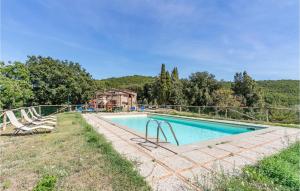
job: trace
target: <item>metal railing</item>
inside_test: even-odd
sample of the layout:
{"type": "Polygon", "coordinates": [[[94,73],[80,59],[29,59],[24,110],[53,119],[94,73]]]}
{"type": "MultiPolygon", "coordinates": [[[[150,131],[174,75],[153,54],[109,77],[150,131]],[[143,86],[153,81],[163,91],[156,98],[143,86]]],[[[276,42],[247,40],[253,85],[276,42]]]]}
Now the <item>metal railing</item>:
{"type": "MultiPolygon", "coordinates": [[[[244,121],[259,122],[268,122],[284,124],[293,124],[300,125],[300,108],[267,107],[262,108],[258,107],[242,107],[208,106],[196,106],[174,105],[137,105],[137,111],[148,111],[157,113],[161,113],[177,115],[181,115],[193,117],[210,118],[244,121]]],[[[34,106],[38,113],[43,116],[63,111],[81,111],[82,105],[38,105],[34,106]]],[[[6,110],[0,110],[0,130],[5,128],[4,124],[9,124],[9,120],[6,118],[5,113],[6,110]]],[[[19,107],[21,108],[11,109],[15,114],[17,118],[22,118],[20,109],[27,109],[27,107],[19,107]]]]}
{"type": "Polygon", "coordinates": [[[153,119],[149,119],[146,124],[145,136],[145,140],[148,141],[149,141],[148,138],[148,128],[151,121],[155,121],[157,123],[156,132],[156,144],[158,147],[159,143],[159,132],[161,132],[166,142],[168,142],[167,138],[162,128],[162,124],[164,123],[168,124],[168,126],[172,134],[177,145],[178,147],[179,143],[178,140],[173,130],[173,128],[171,124],[167,121],[160,121],[160,122],[157,120],[153,119]]]}
{"type": "Polygon", "coordinates": [[[239,120],[246,121],[269,122],[275,123],[294,124],[300,124],[300,108],[293,108],[271,107],[263,107],[265,108],[257,107],[243,107],[209,106],[196,106],[174,105],[139,105],[140,108],[142,106],[146,109],[144,110],[158,113],[162,113],[180,115],[184,115],[193,117],[216,118],[220,119],[239,120]]]}

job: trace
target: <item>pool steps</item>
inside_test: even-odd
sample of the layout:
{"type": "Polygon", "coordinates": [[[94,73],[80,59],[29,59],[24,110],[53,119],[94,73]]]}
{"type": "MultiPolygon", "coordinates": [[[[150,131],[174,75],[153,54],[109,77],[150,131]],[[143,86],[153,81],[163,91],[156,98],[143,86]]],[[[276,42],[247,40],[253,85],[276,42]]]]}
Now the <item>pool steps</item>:
{"type": "Polygon", "coordinates": [[[167,138],[162,128],[161,127],[162,124],[164,123],[168,124],[168,126],[176,142],[177,146],[179,146],[179,142],[178,141],[175,133],[174,133],[172,125],[167,121],[163,120],[159,122],[158,120],[154,119],[149,119],[146,124],[145,133],[145,140],[148,141],[148,126],[151,121],[153,121],[157,123],[157,127],[155,128],[157,128],[156,141],[156,145],[159,146],[159,132],[161,132],[164,137],[165,141],[168,142],[167,139],[167,138]]]}

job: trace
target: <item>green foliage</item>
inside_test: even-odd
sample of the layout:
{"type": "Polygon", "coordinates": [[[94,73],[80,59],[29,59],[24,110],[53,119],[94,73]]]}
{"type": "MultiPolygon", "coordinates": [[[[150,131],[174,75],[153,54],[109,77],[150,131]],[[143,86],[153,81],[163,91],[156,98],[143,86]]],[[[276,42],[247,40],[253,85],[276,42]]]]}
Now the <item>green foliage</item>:
{"type": "Polygon", "coordinates": [[[300,90],[300,81],[298,80],[266,80],[262,81],[257,81],[258,85],[264,90],[265,94],[265,100],[267,104],[275,106],[294,106],[299,104],[300,102],[300,96],[299,98],[300,90]]]}
{"type": "Polygon", "coordinates": [[[118,89],[126,89],[131,90],[137,92],[138,96],[138,100],[143,103],[148,102],[151,98],[147,96],[150,99],[145,99],[144,92],[146,91],[143,87],[147,84],[151,84],[155,81],[155,77],[145,76],[135,75],[133,76],[127,76],[116,78],[111,78],[100,80],[95,80],[96,88],[94,89],[99,90],[103,90],[115,88],[118,89]]]}
{"type": "Polygon", "coordinates": [[[167,103],[168,93],[169,88],[168,86],[167,77],[169,81],[169,77],[170,79],[169,73],[167,73],[165,68],[165,64],[162,64],[161,69],[161,71],[159,75],[158,81],[156,82],[157,96],[158,104],[162,105],[167,103]]]}
{"type": "Polygon", "coordinates": [[[169,99],[168,97],[169,104],[174,105],[184,105],[186,101],[185,102],[183,91],[183,85],[179,78],[178,70],[177,67],[175,67],[172,72],[171,75],[171,83],[169,93],[169,99]]]}
{"type": "Polygon", "coordinates": [[[179,75],[177,67],[175,67],[172,71],[171,75],[172,81],[174,81],[179,80],[179,75]]]}
{"type": "Polygon", "coordinates": [[[93,80],[90,74],[85,71],[79,64],[70,61],[66,61],[56,60],[50,57],[31,56],[27,59],[26,65],[29,69],[30,73],[30,80],[33,85],[34,97],[34,102],[40,104],[61,104],[69,102],[74,104],[87,102],[86,101],[90,98],[93,93],[95,85],[93,80]]]}
{"type": "Polygon", "coordinates": [[[2,61],[0,64],[0,108],[8,108],[19,107],[31,104],[59,104],[70,103],[74,104],[86,102],[93,95],[95,88],[94,81],[89,73],[88,73],[77,63],[52,59],[51,57],[29,56],[25,64],[18,62],[6,65],[2,61]]]}
{"type": "MultiPolygon", "coordinates": [[[[300,101],[300,96],[299,98],[300,90],[300,81],[298,80],[263,80],[261,81],[256,81],[257,83],[257,87],[260,88],[264,95],[264,99],[267,105],[270,106],[282,106],[289,107],[297,105],[299,105],[300,101]]],[[[232,85],[232,82],[229,82],[221,81],[222,86],[226,89],[230,89],[232,85]]]]}
{"type": "MultiPolygon", "coordinates": [[[[300,88],[298,80],[281,80],[273,81],[269,80],[256,82],[245,72],[236,74],[233,82],[217,81],[212,74],[205,72],[198,72],[193,74],[187,79],[179,79],[178,69],[175,67],[170,74],[163,63],[158,77],[140,76],[139,75],[116,78],[110,78],[102,80],[93,80],[90,74],[85,71],[79,64],[68,61],[57,60],[49,57],[34,56],[30,56],[25,65],[19,62],[6,65],[0,61],[0,108],[7,108],[18,107],[31,104],[63,104],[69,102],[73,104],[79,103],[83,103],[90,99],[96,90],[111,89],[111,88],[128,89],[132,90],[138,93],[138,103],[151,104],[190,105],[226,105],[233,106],[238,105],[251,106],[257,106],[264,107],[265,105],[274,107],[283,106],[294,106],[299,104],[300,100],[299,94],[300,88]],[[220,85],[225,89],[232,89],[235,96],[223,90],[219,91],[220,85]]],[[[287,118],[293,118],[290,122],[294,121],[294,113],[281,112],[271,111],[270,118],[276,121],[282,121],[287,118]]]]}
{"type": "Polygon", "coordinates": [[[152,83],[153,82],[155,78],[146,76],[135,75],[133,76],[127,76],[116,78],[111,78],[100,80],[96,80],[96,85],[98,90],[111,89],[111,88],[128,89],[135,91],[141,90],[143,86],[148,83],[152,83]]]}
{"type": "Polygon", "coordinates": [[[11,182],[10,180],[4,180],[2,183],[2,189],[5,190],[10,188],[12,183],[11,182]]]}
{"type": "Polygon", "coordinates": [[[233,91],[229,89],[226,89],[223,88],[216,90],[213,95],[214,102],[216,106],[218,106],[222,108],[227,107],[236,107],[240,106],[240,103],[238,99],[233,95],[233,91]]]}
{"type": "Polygon", "coordinates": [[[231,88],[236,96],[238,96],[241,98],[242,102],[245,106],[255,106],[259,103],[260,99],[259,91],[257,88],[256,82],[248,75],[246,71],[242,72],[244,73],[236,73],[234,77],[234,81],[231,88]]]}
{"type": "Polygon", "coordinates": [[[33,191],[51,191],[55,190],[55,185],[57,181],[57,177],[56,176],[46,175],[42,177],[42,178],[37,184],[34,188],[33,191]]]}
{"type": "Polygon", "coordinates": [[[264,159],[254,166],[249,166],[244,168],[242,174],[238,176],[228,177],[225,176],[218,180],[217,187],[215,190],[237,190],[241,191],[260,190],[283,190],[292,191],[300,190],[300,168],[299,164],[300,160],[300,141],[291,146],[287,149],[278,154],[264,159]]]}
{"type": "Polygon", "coordinates": [[[0,100],[0,108],[8,108],[19,107],[25,105],[29,103],[33,96],[32,87],[30,83],[30,74],[28,68],[23,64],[19,62],[14,62],[14,63],[6,65],[3,63],[0,64],[0,95],[1,93],[0,100]]]}
{"type": "MultiPolygon", "coordinates": [[[[249,89],[244,89],[246,93],[246,97],[250,98],[248,104],[252,103],[252,105],[264,107],[264,102],[269,106],[294,106],[300,103],[299,90],[299,80],[277,80],[259,81],[255,82],[247,73],[245,80],[246,87],[253,87],[249,89]],[[254,91],[254,95],[250,93],[254,91]]],[[[158,102],[158,98],[165,96],[163,91],[165,86],[160,83],[164,83],[163,77],[166,72],[165,66],[162,67],[159,77],[137,76],[128,76],[117,78],[111,78],[103,80],[96,80],[97,85],[97,89],[108,89],[113,88],[130,89],[138,93],[138,99],[140,103],[149,104],[154,104],[158,102]]],[[[192,91],[190,88],[190,79],[179,80],[178,69],[174,68],[171,73],[171,85],[169,89],[166,93],[168,93],[167,98],[160,98],[160,102],[173,105],[186,104],[191,104],[190,95],[192,91]]],[[[228,91],[227,93],[223,91],[216,93],[212,96],[208,96],[214,99],[212,105],[222,105],[226,100],[220,100],[222,94],[227,94],[223,96],[229,96],[228,91]],[[214,96],[220,97],[218,99],[214,96]]],[[[229,100],[235,105],[237,101],[245,105],[247,100],[243,96],[239,97],[234,96],[230,96],[229,100]]],[[[225,90],[230,90],[234,83],[224,81],[220,81],[219,83],[225,90]]],[[[280,118],[280,116],[277,117],[274,112],[274,118],[280,118]]],[[[243,80],[243,73],[241,77],[243,80]]]]}
{"type": "Polygon", "coordinates": [[[192,74],[191,75],[188,81],[186,81],[184,86],[185,90],[184,91],[189,105],[195,105],[197,106],[202,105],[200,106],[207,105],[214,105],[213,100],[213,96],[214,92],[220,88],[220,83],[216,80],[214,75],[207,72],[197,72],[192,74]]]}
{"type": "Polygon", "coordinates": [[[162,64],[160,73],[153,83],[148,83],[144,85],[143,90],[144,91],[139,92],[140,102],[145,104],[145,103],[154,105],[158,104],[162,105],[167,104],[175,105],[184,104],[185,102],[183,94],[183,88],[181,80],[180,82],[178,71],[176,67],[173,69],[171,75],[170,75],[169,71],[166,70],[164,64],[162,64]]]}
{"type": "Polygon", "coordinates": [[[273,122],[279,122],[290,123],[299,124],[300,122],[299,113],[299,109],[298,111],[288,110],[287,110],[269,109],[269,120],[273,122]]]}

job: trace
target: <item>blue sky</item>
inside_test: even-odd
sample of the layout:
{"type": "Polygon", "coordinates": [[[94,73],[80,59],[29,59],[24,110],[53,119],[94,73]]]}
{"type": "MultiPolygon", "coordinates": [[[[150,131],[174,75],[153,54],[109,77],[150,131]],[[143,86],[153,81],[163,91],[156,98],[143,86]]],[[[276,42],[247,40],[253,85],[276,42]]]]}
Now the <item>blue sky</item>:
{"type": "Polygon", "coordinates": [[[198,71],[208,71],[216,75],[218,79],[232,80],[235,72],[246,70],[256,79],[299,79],[299,0],[194,0],[182,1],[144,0],[14,0],[1,0],[1,60],[8,61],[25,61],[28,55],[39,55],[70,60],[78,62],[92,74],[97,79],[115,76],[120,76],[136,74],[145,75],[158,75],[161,63],[165,63],[168,69],[178,66],[181,77],[187,77],[190,73],[198,71]]]}

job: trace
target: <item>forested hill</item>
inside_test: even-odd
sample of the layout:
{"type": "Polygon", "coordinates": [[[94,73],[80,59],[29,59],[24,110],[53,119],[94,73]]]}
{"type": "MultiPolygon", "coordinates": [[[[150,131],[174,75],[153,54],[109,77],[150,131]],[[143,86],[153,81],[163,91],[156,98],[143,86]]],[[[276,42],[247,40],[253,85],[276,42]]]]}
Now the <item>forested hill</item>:
{"type": "Polygon", "coordinates": [[[77,63],[71,61],[54,59],[50,57],[34,56],[29,56],[25,63],[17,62],[11,62],[7,64],[0,61],[0,109],[16,108],[29,105],[48,104],[63,104],[67,103],[78,104],[84,103],[92,98],[96,90],[101,90],[115,88],[135,90],[138,94],[139,103],[160,104],[169,104],[176,105],[180,104],[199,105],[238,105],[255,106],[266,103],[269,106],[287,106],[292,107],[300,103],[299,94],[299,80],[254,81],[252,77],[248,75],[246,71],[234,74],[234,82],[230,82],[218,81],[213,74],[206,72],[197,72],[193,73],[186,79],[180,80],[176,66],[171,72],[167,71],[163,63],[158,77],[145,76],[139,75],[119,77],[100,80],[93,80],[92,76],[83,68],[77,63]],[[232,87],[232,91],[227,91],[232,87]]]}
{"type": "Polygon", "coordinates": [[[153,82],[155,78],[150,76],[133,75],[133,76],[116,77],[99,80],[96,80],[96,82],[98,89],[102,89],[117,88],[126,89],[137,90],[141,88],[147,83],[151,83],[153,82]]]}
{"type": "MultiPolygon", "coordinates": [[[[300,90],[300,81],[298,80],[259,80],[261,81],[256,81],[259,87],[263,90],[266,102],[272,105],[290,106],[299,105],[300,101],[300,96],[299,98],[300,90]]],[[[222,86],[225,88],[230,88],[231,86],[231,82],[222,82],[222,86]]]]}
{"type": "Polygon", "coordinates": [[[299,85],[300,81],[298,80],[264,80],[262,81],[258,81],[256,82],[260,85],[259,86],[270,92],[277,93],[290,94],[295,95],[299,95],[300,90],[300,86],[299,85]]]}
{"type": "Polygon", "coordinates": [[[265,91],[266,101],[270,103],[278,103],[278,105],[298,105],[300,101],[299,92],[300,94],[300,87],[299,85],[300,81],[298,80],[266,80],[262,81],[257,81],[258,85],[265,91]]]}
{"type": "MultiPolygon", "coordinates": [[[[265,95],[266,102],[275,105],[291,106],[298,105],[300,101],[299,95],[300,91],[299,80],[262,80],[257,82],[258,86],[261,87],[265,95]]],[[[135,76],[128,76],[112,78],[109,78],[101,80],[96,80],[98,89],[106,88],[104,89],[115,88],[120,88],[127,89],[138,90],[143,87],[144,84],[153,82],[155,78],[150,76],[133,75],[135,76]]],[[[231,82],[222,82],[224,88],[231,88],[231,82]]]]}

